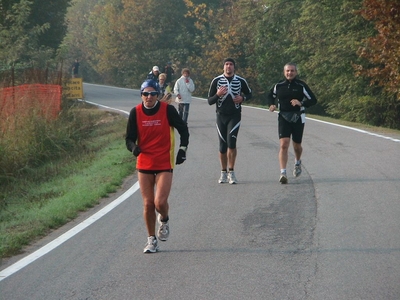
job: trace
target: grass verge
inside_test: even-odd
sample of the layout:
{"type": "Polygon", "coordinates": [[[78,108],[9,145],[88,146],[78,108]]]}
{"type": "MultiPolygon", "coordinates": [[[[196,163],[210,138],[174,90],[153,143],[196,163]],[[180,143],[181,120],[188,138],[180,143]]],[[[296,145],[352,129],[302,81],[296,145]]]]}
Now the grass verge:
{"type": "Polygon", "coordinates": [[[95,116],[98,120],[90,138],[83,142],[85,151],[76,155],[68,155],[64,158],[50,161],[45,163],[39,167],[26,171],[24,176],[19,177],[12,182],[12,189],[2,196],[6,198],[0,210],[0,257],[3,258],[20,253],[25,246],[46,235],[52,230],[61,226],[78,216],[79,212],[84,211],[98,204],[100,199],[116,191],[122,184],[124,179],[135,171],[135,159],[125,148],[124,135],[126,127],[126,117],[93,108],[90,114],[95,116]]]}

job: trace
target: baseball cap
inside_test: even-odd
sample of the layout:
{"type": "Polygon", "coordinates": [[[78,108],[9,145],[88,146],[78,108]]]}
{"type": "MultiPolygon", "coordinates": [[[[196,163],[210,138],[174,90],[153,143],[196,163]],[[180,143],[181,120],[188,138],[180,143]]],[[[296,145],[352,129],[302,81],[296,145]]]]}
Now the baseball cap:
{"type": "Polygon", "coordinates": [[[159,71],[159,67],[157,66],[153,66],[152,70],[155,72],[156,71],[160,72],[159,71]]]}

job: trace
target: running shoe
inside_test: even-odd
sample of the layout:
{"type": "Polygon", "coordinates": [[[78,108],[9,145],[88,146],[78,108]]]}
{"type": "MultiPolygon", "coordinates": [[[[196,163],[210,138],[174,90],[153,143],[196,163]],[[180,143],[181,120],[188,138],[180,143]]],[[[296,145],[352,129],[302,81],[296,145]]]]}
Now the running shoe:
{"type": "Polygon", "coordinates": [[[229,171],[228,176],[229,180],[229,184],[235,184],[237,183],[237,179],[236,179],[234,171],[229,171]]]}
{"type": "Polygon", "coordinates": [[[158,218],[159,228],[157,235],[159,240],[163,241],[167,241],[167,240],[169,236],[170,231],[169,230],[169,226],[168,221],[166,222],[162,222],[161,219],[161,214],[158,214],[158,218]]]}
{"type": "Polygon", "coordinates": [[[228,182],[228,178],[227,173],[226,171],[221,171],[221,175],[218,181],[218,183],[226,183],[228,182]]]}
{"type": "Polygon", "coordinates": [[[301,175],[302,171],[301,165],[301,161],[299,161],[299,162],[295,164],[293,174],[294,177],[299,177],[301,175]]]}
{"type": "Polygon", "coordinates": [[[287,184],[288,181],[286,173],[281,173],[279,181],[281,184],[287,184]]]}
{"type": "Polygon", "coordinates": [[[158,245],[157,240],[154,236],[150,236],[149,238],[148,236],[148,240],[143,252],[146,253],[153,253],[157,252],[159,248],[158,245]]]}

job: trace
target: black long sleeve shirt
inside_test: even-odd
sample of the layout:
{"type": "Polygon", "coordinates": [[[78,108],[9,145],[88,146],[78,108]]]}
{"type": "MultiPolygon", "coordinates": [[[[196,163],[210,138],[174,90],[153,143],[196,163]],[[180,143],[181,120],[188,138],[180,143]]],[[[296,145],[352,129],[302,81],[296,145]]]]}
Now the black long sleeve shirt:
{"type": "Polygon", "coordinates": [[[216,104],[216,109],[217,113],[221,113],[227,115],[236,114],[241,112],[241,104],[235,104],[233,101],[233,97],[237,95],[243,95],[247,101],[252,98],[252,92],[247,82],[243,77],[236,75],[229,77],[225,77],[222,73],[222,75],[215,77],[211,82],[208,94],[208,101],[209,105],[216,104]],[[221,86],[228,86],[228,93],[221,98],[216,94],[218,89],[221,86]]]}
{"type": "Polygon", "coordinates": [[[267,98],[268,105],[276,105],[276,100],[278,100],[279,110],[282,111],[300,111],[302,107],[296,106],[292,106],[290,102],[292,99],[296,99],[301,102],[303,107],[309,107],[316,104],[317,100],[314,94],[305,82],[304,82],[296,78],[294,80],[290,81],[286,79],[274,85],[268,93],[267,98]]]}

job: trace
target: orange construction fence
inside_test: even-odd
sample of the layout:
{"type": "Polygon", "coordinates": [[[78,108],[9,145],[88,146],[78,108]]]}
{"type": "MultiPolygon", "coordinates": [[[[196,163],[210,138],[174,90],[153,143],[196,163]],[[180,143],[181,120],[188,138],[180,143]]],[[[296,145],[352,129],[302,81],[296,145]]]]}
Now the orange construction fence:
{"type": "Polygon", "coordinates": [[[12,115],[23,112],[28,109],[38,109],[42,116],[47,119],[53,119],[57,117],[61,109],[62,89],[61,85],[37,84],[26,84],[18,86],[0,89],[0,116],[6,117],[12,115]]]}

